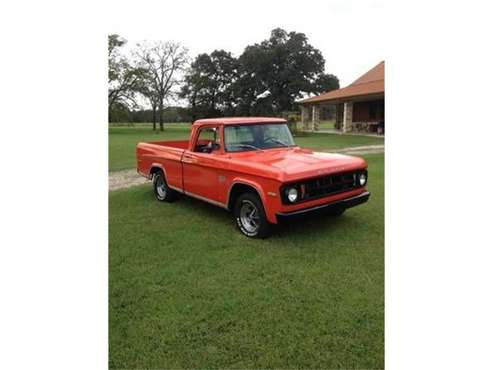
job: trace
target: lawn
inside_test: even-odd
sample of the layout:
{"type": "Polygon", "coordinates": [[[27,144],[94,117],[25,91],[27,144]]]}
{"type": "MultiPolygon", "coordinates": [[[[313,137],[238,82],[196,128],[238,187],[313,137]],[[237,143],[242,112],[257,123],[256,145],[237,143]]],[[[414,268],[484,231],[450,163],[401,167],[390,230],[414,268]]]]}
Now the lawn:
{"type": "MultiPolygon", "coordinates": [[[[134,127],[109,127],[109,170],[112,171],[135,168],[136,164],[135,153],[136,144],[141,141],[177,140],[189,138],[190,124],[166,124],[164,132],[153,132],[151,127],[146,125],[141,125],[134,127]]],[[[377,144],[383,144],[383,138],[334,134],[322,134],[300,133],[294,138],[297,144],[304,147],[320,150],[331,150],[346,147],[377,144]]]]}
{"type": "Polygon", "coordinates": [[[138,142],[143,141],[177,140],[188,139],[190,130],[190,124],[166,124],[166,129],[162,132],[158,131],[154,132],[151,125],[140,125],[133,127],[109,127],[109,170],[113,171],[134,168],[136,167],[135,149],[138,142]]]}
{"type": "Polygon", "coordinates": [[[334,129],[335,127],[335,120],[322,120],[319,125],[319,129],[322,130],[334,129]]]}
{"type": "Polygon", "coordinates": [[[277,227],[273,236],[266,240],[248,240],[237,231],[230,214],[223,210],[189,198],[183,198],[171,204],[156,202],[149,185],[109,193],[109,367],[117,368],[384,368],[384,154],[366,155],[369,165],[369,190],[373,193],[368,203],[350,210],[340,217],[311,219],[287,226],[277,227]]]}
{"type": "Polygon", "coordinates": [[[332,134],[320,133],[299,133],[294,138],[297,145],[305,148],[309,148],[317,150],[335,150],[348,147],[352,147],[370,145],[384,145],[384,138],[353,135],[332,134]]]}

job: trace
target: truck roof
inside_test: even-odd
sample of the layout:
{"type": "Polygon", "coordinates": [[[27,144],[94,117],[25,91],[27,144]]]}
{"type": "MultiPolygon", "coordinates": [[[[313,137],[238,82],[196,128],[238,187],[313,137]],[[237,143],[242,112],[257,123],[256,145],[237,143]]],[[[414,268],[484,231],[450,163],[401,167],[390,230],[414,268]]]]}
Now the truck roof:
{"type": "Polygon", "coordinates": [[[227,117],[223,118],[215,118],[201,119],[197,120],[192,124],[197,126],[201,125],[210,124],[221,124],[225,125],[246,124],[271,123],[284,123],[287,121],[283,118],[271,117],[227,117]]]}

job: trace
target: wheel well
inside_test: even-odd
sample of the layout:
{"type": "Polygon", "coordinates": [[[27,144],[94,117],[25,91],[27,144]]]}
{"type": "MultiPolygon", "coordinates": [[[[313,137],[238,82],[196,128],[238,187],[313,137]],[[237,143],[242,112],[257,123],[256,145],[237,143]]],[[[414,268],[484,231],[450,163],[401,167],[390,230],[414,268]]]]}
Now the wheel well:
{"type": "Polygon", "coordinates": [[[241,183],[235,183],[230,191],[228,205],[228,210],[232,210],[236,201],[236,200],[240,195],[248,192],[253,193],[259,196],[259,198],[262,202],[260,195],[256,189],[252,186],[241,183]]]}
{"type": "Polygon", "coordinates": [[[153,167],[152,167],[149,173],[149,174],[151,178],[152,179],[154,175],[155,174],[159,172],[163,172],[164,175],[164,171],[159,167],[155,166],[153,167]]]}

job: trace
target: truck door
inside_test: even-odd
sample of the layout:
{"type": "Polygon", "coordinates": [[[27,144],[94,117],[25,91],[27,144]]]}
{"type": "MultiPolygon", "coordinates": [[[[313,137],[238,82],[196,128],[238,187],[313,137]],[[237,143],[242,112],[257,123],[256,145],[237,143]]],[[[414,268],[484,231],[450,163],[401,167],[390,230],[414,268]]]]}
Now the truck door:
{"type": "Polygon", "coordinates": [[[185,151],[182,161],[183,163],[183,178],[184,190],[186,194],[207,200],[215,202],[219,201],[218,187],[219,163],[218,159],[221,155],[220,134],[219,126],[207,126],[200,128],[195,145],[191,150],[185,151]]]}

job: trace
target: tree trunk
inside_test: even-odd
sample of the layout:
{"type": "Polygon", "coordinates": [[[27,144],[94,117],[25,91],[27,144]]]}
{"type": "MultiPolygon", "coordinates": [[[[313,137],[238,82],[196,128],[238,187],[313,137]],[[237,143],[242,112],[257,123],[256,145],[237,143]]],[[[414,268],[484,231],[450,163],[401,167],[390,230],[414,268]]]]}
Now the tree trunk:
{"type": "Polygon", "coordinates": [[[154,105],[152,106],[153,114],[153,131],[156,131],[156,106],[154,105]]]}
{"type": "Polygon", "coordinates": [[[159,105],[159,119],[160,131],[162,131],[164,130],[163,121],[163,102],[162,99],[159,105]]]}
{"type": "Polygon", "coordinates": [[[196,119],[196,94],[195,92],[192,96],[191,107],[191,114],[192,124],[196,119]]]}

